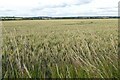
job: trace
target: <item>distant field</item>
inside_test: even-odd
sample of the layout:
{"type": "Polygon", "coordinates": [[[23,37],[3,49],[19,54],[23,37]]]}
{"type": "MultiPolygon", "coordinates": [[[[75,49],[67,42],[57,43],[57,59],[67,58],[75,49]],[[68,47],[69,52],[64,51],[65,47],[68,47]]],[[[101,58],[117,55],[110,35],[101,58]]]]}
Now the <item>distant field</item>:
{"type": "Polygon", "coordinates": [[[119,74],[118,69],[118,59],[117,55],[118,49],[118,26],[117,19],[80,19],[76,20],[72,19],[67,19],[69,20],[38,20],[10,21],[3,21],[3,45],[2,49],[3,53],[2,64],[3,68],[3,72],[2,76],[5,78],[11,77],[9,78],[36,78],[34,77],[41,78],[117,78],[119,74]]]}

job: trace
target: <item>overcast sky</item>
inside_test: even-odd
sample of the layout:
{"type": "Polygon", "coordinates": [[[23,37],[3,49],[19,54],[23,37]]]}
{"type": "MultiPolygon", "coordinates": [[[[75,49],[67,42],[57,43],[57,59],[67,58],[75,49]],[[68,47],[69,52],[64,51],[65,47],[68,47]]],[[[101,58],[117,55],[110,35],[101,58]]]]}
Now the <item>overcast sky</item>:
{"type": "Polygon", "coordinates": [[[63,16],[117,16],[118,14],[118,4],[119,0],[0,0],[0,16],[20,16],[18,17],[25,16],[23,17],[28,16],[26,17],[31,16],[60,16],[58,17],[63,16]]]}

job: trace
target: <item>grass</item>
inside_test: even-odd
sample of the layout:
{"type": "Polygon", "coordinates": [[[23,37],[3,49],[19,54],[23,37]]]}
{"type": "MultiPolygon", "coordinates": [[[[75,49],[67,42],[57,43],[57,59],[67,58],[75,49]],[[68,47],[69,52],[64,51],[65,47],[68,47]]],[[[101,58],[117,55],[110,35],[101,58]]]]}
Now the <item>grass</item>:
{"type": "Polygon", "coordinates": [[[2,58],[2,65],[3,75],[2,73],[3,78],[116,78],[119,76],[118,67],[118,33],[117,20],[115,19],[91,19],[87,20],[81,19],[83,20],[45,20],[17,21],[4,21],[3,24],[4,25],[3,32],[3,45],[2,49],[3,53],[2,58]]]}

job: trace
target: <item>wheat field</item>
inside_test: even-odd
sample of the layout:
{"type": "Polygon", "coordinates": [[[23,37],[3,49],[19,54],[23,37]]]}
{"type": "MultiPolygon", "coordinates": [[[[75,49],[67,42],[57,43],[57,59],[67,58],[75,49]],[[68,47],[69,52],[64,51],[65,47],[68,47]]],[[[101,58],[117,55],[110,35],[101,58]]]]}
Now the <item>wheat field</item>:
{"type": "Polygon", "coordinates": [[[119,76],[118,65],[118,26],[117,19],[67,19],[65,20],[32,20],[10,21],[3,21],[3,32],[2,61],[2,77],[5,78],[116,78],[119,76]]]}

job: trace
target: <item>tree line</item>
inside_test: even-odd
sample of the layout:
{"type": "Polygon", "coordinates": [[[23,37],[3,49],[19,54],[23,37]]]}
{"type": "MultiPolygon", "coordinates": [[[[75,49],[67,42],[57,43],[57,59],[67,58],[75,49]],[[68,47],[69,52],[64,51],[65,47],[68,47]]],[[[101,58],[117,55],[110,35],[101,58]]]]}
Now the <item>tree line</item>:
{"type": "Polygon", "coordinates": [[[120,18],[120,17],[114,16],[96,16],[94,17],[1,17],[0,19],[3,21],[16,20],[44,20],[57,19],[103,19],[116,18],[116,19],[120,18]]]}

